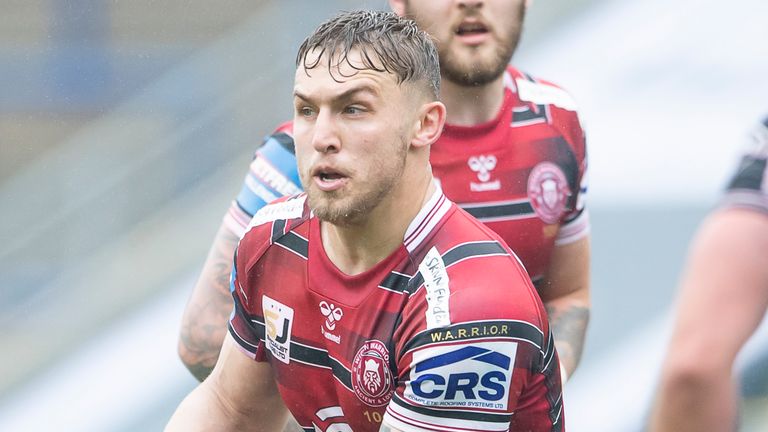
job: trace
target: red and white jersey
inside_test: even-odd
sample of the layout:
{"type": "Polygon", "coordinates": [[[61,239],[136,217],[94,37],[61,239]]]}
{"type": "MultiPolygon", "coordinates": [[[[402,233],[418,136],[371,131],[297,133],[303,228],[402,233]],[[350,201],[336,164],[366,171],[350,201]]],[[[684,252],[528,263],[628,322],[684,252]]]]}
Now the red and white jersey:
{"type": "Polygon", "coordinates": [[[585,136],[580,124],[572,98],[562,89],[548,82],[535,79],[510,66],[505,73],[505,93],[502,107],[495,119],[483,124],[467,127],[447,124],[441,137],[432,147],[430,158],[434,173],[449,198],[500,235],[522,260],[532,279],[536,282],[546,272],[554,245],[576,241],[589,233],[589,221],[585,206],[587,186],[587,166],[585,136]]]}
{"type": "Polygon", "coordinates": [[[721,207],[735,207],[755,210],[768,214],[768,117],[762,123],[755,128],[750,136],[750,141],[739,166],[728,185],[721,203],[721,207]]]}
{"type": "Polygon", "coordinates": [[[559,363],[541,302],[519,261],[494,233],[467,215],[438,190],[408,227],[402,246],[368,271],[352,276],[344,274],[329,260],[322,245],[320,223],[310,212],[302,194],[266,206],[255,215],[236,252],[232,283],[235,308],[230,321],[230,333],[249,357],[270,363],[285,404],[305,431],[379,431],[382,421],[394,429],[434,431],[564,431],[559,363]]]}
{"type": "MultiPolygon", "coordinates": [[[[505,75],[504,103],[496,118],[487,123],[471,127],[447,125],[440,139],[432,146],[431,159],[434,174],[440,180],[446,196],[498,233],[522,260],[532,279],[537,282],[547,269],[554,245],[575,241],[589,234],[589,221],[585,206],[587,187],[587,165],[584,133],[580,125],[573,101],[565,91],[550,83],[532,78],[510,66],[505,75]]],[[[262,207],[279,196],[292,194],[301,188],[294,158],[290,123],[283,123],[257,150],[242,188],[223,221],[239,238],[252,216],[262,207]]]]}

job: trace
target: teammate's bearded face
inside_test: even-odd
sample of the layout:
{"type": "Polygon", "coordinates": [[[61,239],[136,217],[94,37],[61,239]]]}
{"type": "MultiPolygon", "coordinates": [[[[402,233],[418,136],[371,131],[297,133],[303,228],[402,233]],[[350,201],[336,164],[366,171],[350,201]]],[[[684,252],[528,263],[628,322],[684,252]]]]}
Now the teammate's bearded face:
{"type": "MultiPolygon", "coordinates": [[[[405,132],[405,113],[402,105],[409,98],[392,74],[367,70],[356,70],[344,61],[339,66],[331,65],[330,72],[324,57],[317,66],[309,70],[299,66],[296,71],[294,93],[294,136],[298,167],[303,187],[307,193],[310,207],[319,219],[343,226],[358,224],[387,196],[401,178],[405,167],[408,145],[405,132]]],[[[358,63],[359,55],[354,52],[349,56],[352,63],[358,63]]]]}
{"type": "Polygon", "coordinates": [[[522,28],[526,5],[525,0],[405,0],[402,4],[406,16],[413,19],[419,26],[435,38],[440,58],[441,73],[444,79],[462,86],[474,86],[487,84],[502,75],[517,46],[522,28]]]}

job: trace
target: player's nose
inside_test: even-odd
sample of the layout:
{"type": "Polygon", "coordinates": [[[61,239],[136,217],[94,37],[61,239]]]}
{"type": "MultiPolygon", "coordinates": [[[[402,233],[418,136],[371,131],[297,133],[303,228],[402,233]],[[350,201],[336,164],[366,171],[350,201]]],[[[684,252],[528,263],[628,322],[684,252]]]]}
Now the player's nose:
{"type": "Polygon", "coordinates": [[[338,152],[341,148],[341,143],[335,118],[329,110],[324,110],[319,113],[314,125],[312,137],[312,146],[317,152],[324,153],[338,152]]]}
{"type": "Polygon", "coordinates": [[[457,3],[460,8],[481,8],[484,2],[483,0],[457,0],[457,3]]]}

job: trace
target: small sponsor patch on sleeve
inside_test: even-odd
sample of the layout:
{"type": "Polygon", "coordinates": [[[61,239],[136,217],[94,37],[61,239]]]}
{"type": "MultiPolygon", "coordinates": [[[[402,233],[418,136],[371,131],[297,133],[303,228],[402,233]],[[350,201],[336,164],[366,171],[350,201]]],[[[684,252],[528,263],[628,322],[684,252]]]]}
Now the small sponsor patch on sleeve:
{"type": "Polygon", "coordinates": [[[263,224],[277,220],[287,220],[301,217],[303,213],[306,196],[301,196],[301,197],[268,205],[260,209],[254,216],[246,229],[246,232],[252,228],[263,224]]]}
{"type": "Polygon", "coordinates": [[[442,257],[435,247],[432,247],[418,267],[423,277],[426,294],[427,306],[426,315],[427,329],[431,329],[450,325],[449,297],[450,293],[449,278],[446,270],[444,261],[442,257]]]}
{"type": "Polygon", "coordinates": [[[504,412],[508,409],[509,392],[517,346],[517,342],[507,341],[459,343],[427,347],[414,353],[410,376],[404,395],[406,399],[417,405],[439,407],[479,408],[504,412]]]}
{"type": "Polygon", "coordinates": [[[516,81],[519,96],[522,101],[531,102],[538,105],[550,104],[568,110],[573,111],[577,111],[577,106],[574,100],[569,93],[562,89],[551,85],[533,82],[519,77],[516,81]]]}
{"type": "Polygon", "coordinates": [[[290,363],[290,354],[291,332],[294,315],[293,309],[265,295],[262,298],[262,304],[266,329],[265,333],[266,337],[266,347],[276,359],[286,364],[290,363]]]}

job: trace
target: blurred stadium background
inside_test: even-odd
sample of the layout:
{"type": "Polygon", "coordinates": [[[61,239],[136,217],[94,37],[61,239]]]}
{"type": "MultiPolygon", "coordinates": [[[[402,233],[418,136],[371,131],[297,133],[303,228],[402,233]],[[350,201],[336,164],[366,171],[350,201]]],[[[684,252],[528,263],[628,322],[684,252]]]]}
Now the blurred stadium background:
{"type": "MultiPolygon", "coordinates": [[[[386,7],[385,1],[235,0],[224,3],[199,0],[0,0],[0,347],[0,431],[159,431],[183,396],[196,384],[175,355],[179,317],[218,223],[238,189],[255,146],[278,123],[289,116],[294,53],[302,38],[324,18],[343,8],[386,7]]],[[[593,316],[581,368],[567,385],[566,402],[569,431],[641,431],[668,333],[670,307],[687,244],[699,221],[714,202],[735,161],[747,130],[768,110],[768,58],[766,52],[768,4],[762,0],[713,1],[540,0],[533,2],[515,64],[530,72],[562,84],[577,97],[588,134],[591,166],[590,206],[593,222],[593,316]]],[[[768,330],[760,329],[740,360],[746,431],[768,430],[766,408],[768,330]]]]}

